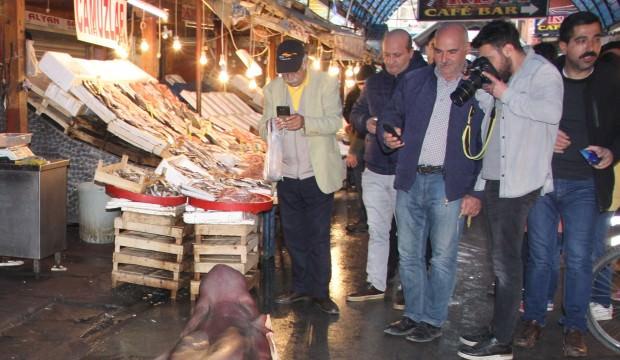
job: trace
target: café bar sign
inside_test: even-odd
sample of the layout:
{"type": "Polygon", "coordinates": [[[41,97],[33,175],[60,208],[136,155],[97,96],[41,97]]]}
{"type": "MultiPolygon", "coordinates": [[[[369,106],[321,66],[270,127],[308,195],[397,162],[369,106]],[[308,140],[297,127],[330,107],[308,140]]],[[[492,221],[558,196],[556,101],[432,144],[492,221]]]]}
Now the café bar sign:
{"type": "Polygon", "coordinates": [[[75,26],[78,40],[110,48],[116,48],[127,43],[127,5],[126,0],[74,0],[75,26]]]}
{"type": "Polygon", "coordinates": [[[504,17],[513,18],[542,17],[547,16],[548,0],[419,0],[419,20],[433,21],[442,20],[463,20],[492,19],[504,17]]]}

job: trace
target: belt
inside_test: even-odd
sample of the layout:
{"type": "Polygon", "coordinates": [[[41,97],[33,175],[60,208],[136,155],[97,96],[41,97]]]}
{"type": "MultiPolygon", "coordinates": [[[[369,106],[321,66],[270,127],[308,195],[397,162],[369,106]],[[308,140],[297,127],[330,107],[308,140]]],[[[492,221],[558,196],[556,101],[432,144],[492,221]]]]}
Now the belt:
{"type": "Polygon", "coordinates": [[[443,173],[444,169],[443,166],[422,165],[418,165],[416,169],[416,172],[420,174],[434,174],[443,173]]]}

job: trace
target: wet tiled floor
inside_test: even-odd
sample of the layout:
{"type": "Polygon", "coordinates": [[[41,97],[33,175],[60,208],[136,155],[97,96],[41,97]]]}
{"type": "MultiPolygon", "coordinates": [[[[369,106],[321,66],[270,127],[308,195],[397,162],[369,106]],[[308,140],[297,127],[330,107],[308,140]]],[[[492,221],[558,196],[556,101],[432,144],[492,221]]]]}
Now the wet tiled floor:
{"type": "MultiPolygon", "coordinates": [[[[177,302],[170,302],[165,291],[129,285],[110,290],[110,275],[113,246],[85,244],[77,239],[77,228],[69,227],[70,249],[65,253],[64,263],[69,269],[64,273],[50,273],[51,259],[44,261],[42,267],[46,272],[37,280],[29,273],[28,264],[20,268],[0,270],[0,358],[13,359],[150,359],[169,349],[188,320],[191,309],[187,291],[182,291],[177,302]]],[[[355,194],[338,192],[332,230],[332,268],[331,295],[340,307],[341,313],[337,318],[320,313],[311,303],[288,306],[275,306],[272,301],[274,296],[287,289],[290,279],[290,261],[281,248],[274,259],[262,263],[262,283],[256,294],[262,310],[271,314],[277,345],[281,359],[457,359],[458,338],[461,333],[486,323],[491,314],[492,298],[487,295],[491,277],[480,223],[474,219],[472,227],[466,231],[460,245],[458,277],[455,293],[450,304],[449,319],[443,328],[443,336],[432,343],[416,344],[384,335],[382,330],[386,324],[400,317],[401,312],[392,309],[391,300],[347,304],[344,297],[364,281],[367,234],[349,235],[344,231],[350,215],[355,194]]],[[[546,360],[562,358],[561,328],[557,324],[559,309],[551,314],[541,342],[532,350],[516,350],[516,359],[546,360]]],[[[589,337],[590,359],[615,359],[619,358],[589,337]]]]}

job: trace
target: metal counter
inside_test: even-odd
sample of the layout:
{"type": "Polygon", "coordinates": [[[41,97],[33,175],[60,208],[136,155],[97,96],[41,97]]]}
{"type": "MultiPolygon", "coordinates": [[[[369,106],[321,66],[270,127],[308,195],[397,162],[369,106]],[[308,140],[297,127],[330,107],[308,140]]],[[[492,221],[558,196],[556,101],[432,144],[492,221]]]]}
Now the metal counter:
{"type": "Polygon", "coordinates": [[[66,249],[66,222],[67,172],[68,160],[56,160],[42,166],[20,166],[12,164],[0,164],[0,256],[4,256],[35,259],[34,270],[38,273],[38,260],[54,254],[59,259],[61,251],[66,249]]]}

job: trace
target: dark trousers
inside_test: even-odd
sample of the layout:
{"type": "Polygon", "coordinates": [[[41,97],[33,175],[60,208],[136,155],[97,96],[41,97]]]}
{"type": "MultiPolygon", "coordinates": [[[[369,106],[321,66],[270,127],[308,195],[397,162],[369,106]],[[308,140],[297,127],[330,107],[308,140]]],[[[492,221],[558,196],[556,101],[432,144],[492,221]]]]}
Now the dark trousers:
{"type": "Polygon", "coordinates": [[[491,327],[493,333],[500,343],[512,343],[513,334],[519,315],[518,309],[520,303],[523,278],[522,248],[524,232],[528,214],[539,195],[540,190],[536,190],[523,196],[515,198],[499,198],[499,181],[487,181],[484,193],[483,204],[488,225],[488,234],[491,246],[491,256],[495,278],[495,300],[493,316],[491,327]]]}
{"type": "Polygon", "coordinates": [[[327,194],[321,192],[314,177],[301,180],[286,178],[279,182],[277,187],[281,216],[281,223],[286,246],[292,261],[293,278],[292,291],[322,298],[329,296],[329,284],[331,277],[330,232],[331,216],[333,208],[333,193],[327,194]]]}

